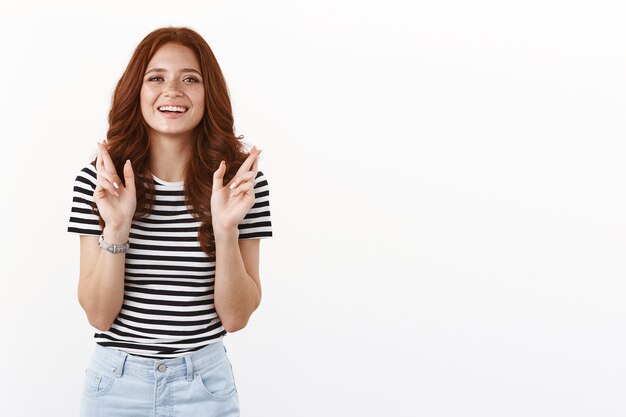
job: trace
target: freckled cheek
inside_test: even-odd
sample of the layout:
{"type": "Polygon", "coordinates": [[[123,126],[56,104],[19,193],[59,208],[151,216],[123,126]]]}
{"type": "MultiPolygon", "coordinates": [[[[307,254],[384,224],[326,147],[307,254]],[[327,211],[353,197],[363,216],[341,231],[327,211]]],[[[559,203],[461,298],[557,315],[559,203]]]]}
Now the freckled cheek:
{"type": "Polygon", "coordinates": [[[200,114],[204,113],[204,98],[203,96],[201,97],[193,97],[191,101],[192,101],[194,109],[194,113],[200,113],[200,114]]]}
{"type": "Polygon", "coordinates": [[[155,104],[159,94],[155,94],[155,93],[145,89],[142,89],[140,93],[140,103],[142,111],[148,111],[152,110],[154,104],[155,104]]]}

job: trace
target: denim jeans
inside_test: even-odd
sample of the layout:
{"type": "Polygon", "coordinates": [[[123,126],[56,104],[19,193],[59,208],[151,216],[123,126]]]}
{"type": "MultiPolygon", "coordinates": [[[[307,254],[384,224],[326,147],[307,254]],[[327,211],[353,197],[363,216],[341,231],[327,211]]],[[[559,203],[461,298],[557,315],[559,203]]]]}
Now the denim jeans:
{"type": "Polygon", "coordinates": [[[239,399],[231,364],[224,343],[220,340],[186,356],[161,360],[138,357],[113,348],[96,345],[95,351],[85,371],[83,391],[80,407],[80,417],[97,417],[101,416],[114,417],[191,417],[195,416],[230,417],[239,416],[239,399]]]}

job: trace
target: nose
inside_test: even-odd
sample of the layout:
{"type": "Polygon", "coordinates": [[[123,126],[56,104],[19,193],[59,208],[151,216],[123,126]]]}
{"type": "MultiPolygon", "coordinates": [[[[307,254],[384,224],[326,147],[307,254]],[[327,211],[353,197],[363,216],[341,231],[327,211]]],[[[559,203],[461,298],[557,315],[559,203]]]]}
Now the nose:
{"type": "Polygon", "coordinates": [[[166,84],[165,91],[164,95],[167,97],[173,97],[182,96],[182,92],[178,80],[174,79],[173,79],[166,84]]]}

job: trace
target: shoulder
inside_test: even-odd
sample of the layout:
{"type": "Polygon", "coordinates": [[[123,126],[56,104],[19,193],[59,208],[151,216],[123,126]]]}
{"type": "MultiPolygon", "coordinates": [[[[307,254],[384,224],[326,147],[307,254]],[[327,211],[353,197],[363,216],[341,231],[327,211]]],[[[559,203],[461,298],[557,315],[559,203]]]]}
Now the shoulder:
{"type": "Polygon", "coordinates": [[[95,161],[91,161],[82,165],[79,170],[78,175],[87,175],[92,176],[95,178],[97,174],[95,163],[95,161]]]}
{"type": "Polygon", "coordinates": [[[254,181],[254,185],[255,197],[258,201],[259,199],[263,200],[269,198],[269,186],[267,178],[265,174],[261,171],[257,171],[257,174],[254,181]]]}
{"type": "Polygon", "coordinates": [[[75,180],[75,186],[79,186],[81,185],[90,187],[95,190],[97,178],[97,173],[94,161],[84,164],[78,171],[75,180]]]}
{"type": "Polygon", "coordinates": [[[260,187],[267,186],[268,184],[266,175],[262,171],[258,170],[255,179],[255,188],[260,187]]]}

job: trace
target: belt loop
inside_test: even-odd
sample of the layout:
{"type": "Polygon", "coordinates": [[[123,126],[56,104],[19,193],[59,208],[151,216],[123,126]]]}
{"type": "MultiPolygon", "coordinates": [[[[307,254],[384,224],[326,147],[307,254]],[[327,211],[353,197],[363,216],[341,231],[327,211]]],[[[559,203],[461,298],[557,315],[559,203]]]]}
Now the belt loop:
{"type": "Polygon", "coordinates": [[[128,355],[126,352],[118,350],[119,354],[119,356],[116,367],[112,368],[115,375],[119,378],[122,376],[125,363],[126,359],[127,359],[128,355]]]}
{"type": "Polygon", "coordinates": [[[185,355],[184,357],[186,365],[187,373],[186,377],[187,381],[192,381],[193,379],[193,368],[191,359],[191,355],[185,355]]]}

